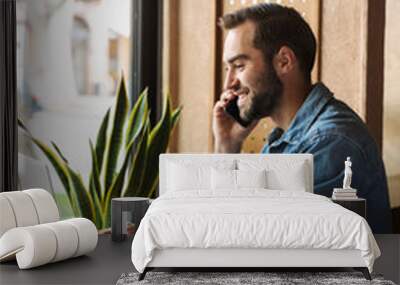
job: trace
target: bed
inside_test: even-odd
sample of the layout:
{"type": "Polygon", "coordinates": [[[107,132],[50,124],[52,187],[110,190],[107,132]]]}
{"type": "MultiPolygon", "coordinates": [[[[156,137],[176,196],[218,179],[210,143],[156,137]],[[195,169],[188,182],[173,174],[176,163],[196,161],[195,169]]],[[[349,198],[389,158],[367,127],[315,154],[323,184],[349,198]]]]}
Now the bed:
{"type": "Polygon", "coordinates": [[[334,203],[327,197],[313,194],[313,157],[309,154],[162,154],[159,163],[159,198],[154,200],[140,224],[134,238],[132,245],[132,262],[140,274],[139,280],[143,279],[148,271],[155,268],[212,267],[236,268],[242,271],[246,268],[295,267],[350,267],[362,271],[366,279],[371,279],[370,275],[375,259],[379,257],[380,252],[366,219],[334,203]]]}

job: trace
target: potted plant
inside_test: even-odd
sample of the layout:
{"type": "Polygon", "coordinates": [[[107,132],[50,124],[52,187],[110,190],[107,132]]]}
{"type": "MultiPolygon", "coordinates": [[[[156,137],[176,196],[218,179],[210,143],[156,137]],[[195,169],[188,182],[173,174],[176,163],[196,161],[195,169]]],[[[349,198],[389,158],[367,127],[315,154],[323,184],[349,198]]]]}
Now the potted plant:
{"type": "Polygon", "coordinates": [[[80,173],[73,169],[55,142],[51,142],[51,147],[34,137],[25,126],[22,121],[18,120],[19,125],[51,163],[64,187],[73,212],[75,216],[88,218],[94,222],[99,230],[110,226],[110,211],[111,199],[115,197],[138,196],[154,198],[158,184],[158,165],[159,155],[167,150],[171,132],[179,119],[181,107],[175,109],[171,108],[170,95],[164,97],[162,115],[155,126],[151,126],[149,117],[150,111],[148,104],[148,88],[143,91],[134,105],[131,111],[128,111],[128,102],[125,81],[122,75],[117,93],[115,107],[112,120],[110,120],[111,107],[106,113],[99,128],[95,144],[89,139],[89,144],[92,161],[92,166],[88,183],[84,182],[80,173]],[[121,167],[117,167],[118,158],[121,152],[124,153],[121,167]]]}

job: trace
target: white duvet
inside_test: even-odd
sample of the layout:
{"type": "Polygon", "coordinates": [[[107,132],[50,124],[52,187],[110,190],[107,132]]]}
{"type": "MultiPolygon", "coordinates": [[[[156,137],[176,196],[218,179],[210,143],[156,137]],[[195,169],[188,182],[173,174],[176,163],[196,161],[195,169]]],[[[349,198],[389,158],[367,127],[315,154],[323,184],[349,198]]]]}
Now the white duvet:
{"type": "Polygon", "coordinates": [[[152,258],[155,249],[176,248],[264,248],[339,249],[359,249],[367,267],[372,271],[374,260],[380,256],[380,252],[369,226],[362,217],[332,202],[326,197],[305,192],[268,190],[262,189],[250,189],[241,191],[210,193],[194,191],[184,191],[167,193],[153,201],[145,216],[141,222],[133,241],[132,248],[132,261],[136,269],[141,273],[152,258]]]}

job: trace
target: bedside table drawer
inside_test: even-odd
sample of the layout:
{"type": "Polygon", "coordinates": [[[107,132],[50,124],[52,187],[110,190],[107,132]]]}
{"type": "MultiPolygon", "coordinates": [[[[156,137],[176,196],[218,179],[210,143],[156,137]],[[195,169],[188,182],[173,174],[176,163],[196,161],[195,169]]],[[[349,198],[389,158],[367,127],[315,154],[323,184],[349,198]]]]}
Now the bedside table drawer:
{"type": "Polygon", "coordinates": [[[359,199],[351,200],[344,200],[332,199],[333,202],[340,205],[345,208],[354,212],[366,219],[366,200],[361,198],[357,198],[359,199]]]}

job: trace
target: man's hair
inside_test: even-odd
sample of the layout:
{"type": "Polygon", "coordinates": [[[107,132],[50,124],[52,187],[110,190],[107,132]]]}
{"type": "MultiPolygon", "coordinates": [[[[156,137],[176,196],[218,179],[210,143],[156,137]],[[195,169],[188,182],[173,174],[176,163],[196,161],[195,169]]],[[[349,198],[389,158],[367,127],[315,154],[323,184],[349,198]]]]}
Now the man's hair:
{"type": "Polygon", "coordinates": [[[272,59],[282,46],[287,46],[293,50],[299,62],[300,68],[306,80],[310,80],[310,74],[314,64],[316,49],[316,39],[310,27],[299,13],[295,9],[274,4],[264,3],[244,8],[234,12],[226,14],[220,19],[220,26],[228,30],[236,27],[249,20],[256,24],[255,37],[254,35],[253,44],[255,48],[259,49],[263,52],[266,62],[272,63],[272,59]]]}

